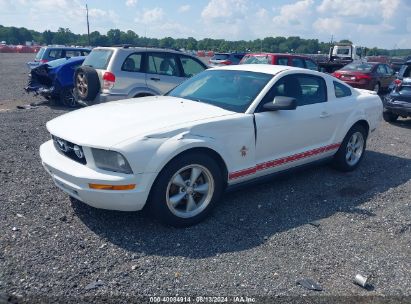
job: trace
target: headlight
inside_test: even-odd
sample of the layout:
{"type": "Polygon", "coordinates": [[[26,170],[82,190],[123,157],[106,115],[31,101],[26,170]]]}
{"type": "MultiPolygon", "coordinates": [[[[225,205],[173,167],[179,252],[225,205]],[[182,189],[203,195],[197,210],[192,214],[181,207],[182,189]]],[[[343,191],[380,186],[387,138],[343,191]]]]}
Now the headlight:
{"type": "Polygon", "coordinates": [[[133,173],[129,164],[123,155],[117,152],[113,151],[91,148],[95,164],[99,168],[105,170],[123,173],[127,174],[131,174],[133,173]]]}

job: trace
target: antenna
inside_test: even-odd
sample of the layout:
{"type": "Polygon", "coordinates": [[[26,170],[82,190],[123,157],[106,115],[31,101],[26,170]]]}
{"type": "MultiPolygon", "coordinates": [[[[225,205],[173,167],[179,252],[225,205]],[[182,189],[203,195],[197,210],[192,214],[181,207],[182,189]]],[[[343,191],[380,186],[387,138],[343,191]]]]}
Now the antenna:
{"type": "Polygon", "coordinates": [[[88,10],[88,6],[86,3],[86,12],[87,26],[88,42],[89,46],[91,46],[90,37],[89,21],[88,10]]]}

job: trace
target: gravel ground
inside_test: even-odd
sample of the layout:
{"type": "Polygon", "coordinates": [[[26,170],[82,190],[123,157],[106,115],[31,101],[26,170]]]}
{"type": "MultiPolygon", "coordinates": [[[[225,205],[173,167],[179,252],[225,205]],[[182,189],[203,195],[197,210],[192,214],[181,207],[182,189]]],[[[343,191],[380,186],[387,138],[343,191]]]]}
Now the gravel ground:
{"type": "Polygon", "coordinates": [[[14,107],[17,105],[27,104],[38,99],[33,99],[33,95],[27,94],[24,90],[27,84],[29,69],[25,63],[34,60],[35,54],[24,54],[4,53],[0,53],[0,111],[14,107]]]}
{"type": "Polygon", "coordinates": [[[137,296],[151,295],[162,296],[275,296],[284,302],[294,303],[299,299],[328,303],[343,299],[352,303],[385,303],[395,298],[398,304],[411,302],[411,120],[402,119],[396,124],[382,124],[377,135],[368,142],[368,150],[363,162],[356,172],[342,174],[325,165],[312,168],[226,194],[210,218],[197,226],[185,229],[176,229],[162,226],[140,213],[127,213],[99,210],[69,199],[66,195],[56,188],[42,167],[38,153],[39,145],[49,138],[45,125],[48,120],[66,112],[63,108],[41,107],[29,110],[16,110],[15,105],[35,101],[21,92],[26,76],[26,56],[0,54],[0,103],[5,111],[0,112],[0,295],[0,304],[6,300],[5,293],[27,303],[44,302],[51,297],[57,302],[82,301],[94,302],[109,298],[118,303],[130,303],[137,296]],[[299,278],[310,278],[322,285],[323,291],[309,291],[295,284],[299,278]],[[364,289],[351,283],[357,273],[372,275],[372,287],[364,289]],[[13,78],[13,87],[5,81],[5,75],[13,78]],[[88,285],[100,279],[98,286],[88,285]]]}

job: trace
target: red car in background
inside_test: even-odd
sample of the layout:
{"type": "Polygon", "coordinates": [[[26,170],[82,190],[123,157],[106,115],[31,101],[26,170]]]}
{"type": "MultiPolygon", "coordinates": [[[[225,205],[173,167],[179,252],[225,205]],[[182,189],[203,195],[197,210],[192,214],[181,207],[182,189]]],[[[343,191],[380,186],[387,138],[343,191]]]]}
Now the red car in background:
{"type": "Polygon", "coordinates": [[[239,64],[265,64],[282,65],[291,66],[309,69],[318,71],[318,66],[313,60],[308,57],[300,55],[289,54],[277,53],[251,53],[245,55],[242,59],[239,64]]]}
{"type": "Polygon", "coordinates": [[[353,87],[375,91],[376,93],[380,93],[384,91],[387,91],[390,85],[395,79],[395,74],[394,70],[390,68],[388,64],[375,62],[363,62],[355,63],[353,62],[343,67],[343,68],[332,73],[333,76],[345,82],[353,87]]]}

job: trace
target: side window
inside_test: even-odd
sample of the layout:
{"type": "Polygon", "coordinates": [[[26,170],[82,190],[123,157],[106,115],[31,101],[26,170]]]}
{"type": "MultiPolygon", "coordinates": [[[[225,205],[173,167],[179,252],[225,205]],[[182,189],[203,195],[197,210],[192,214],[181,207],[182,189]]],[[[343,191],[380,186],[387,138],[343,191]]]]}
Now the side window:
{"type": "Polygon", "coordinates": [[[288,64],[288,58],[284,57],[278,57],[277,59],[277,63],[275,64],[279,65],[283,65],[287,66],[288,64]]]}
{"type": "Polygon", "coordinates": [[[192,58],[185,56],[180,56],[180,60],[183,68],[184,77],[191,77],[201,72],[205,69],[201,64],[192,58]]]}
{"type": "Polygon", "coordinates": [[[306,65],[306,68],[312,70],[318,71],[318,66],[311,60],[306,59],[305,61],[306,65]]]}
{"type": "Polygon", "coordinates": [[[326,84],[323,78],[318,76],[303,74],[291,74],[284,77],[277,81],[263,99],[261,104],[272,101],[276,96],[281,96],[292,97],[296,99],[298,107],[307,105],[325,102],[327,101],[326,84]]]}
{"type": "Polygon", "coordinates": [[[350,96],[352,95],[351,89],[347,86],[342,84],[335,81],[333,81],[335,91],[335,95],[338,99],[339,98],[350,96]]]}
{"type": "Polygon", "coordinates": [[[411,66],[409,65],[402,65],[402,66],[399,72],[398,71],[398,76],[401,77],[406,78],[411,77],[411,66]]]}
{"type": "Polygon", "coordinates": [[[73,57],[80,56],[80,52],[75,50],[66,50],[65,53],[65,57],[69,58],[73,57]]]}
{"type": "Polygon", "coordinates": [[[49,53],[48,57],[52,60],[61,58],[62,56],[62,50],[60,50],[52,49],[54,50],[50,50],[49,53]]]}
{"type": "Polygon", "coordinates": [[[295,67],[305,68],[303,59],[299,58],[292,58],[292,63],[291,65],[295,67]]]}
{"type": "Polygon", "coordinates": [[[165,53],[152,53],[148,55],[148,68],[147,72],[153,74],[165,75],[172,76],[179,76],[179,74],[176,62],[174,55],[165,53]]]}
{"type": "Polygon", "coordinates": [[[378,65],[377,69],[377,73],[381,75],[385,75],[386,73],[386,71],[383,65],[378,65]]]}
{"type": "Polygon", "coordinates": [[[140,53],[135,53],[128,56],[123,63],[121,69],[122,71],[135,72],[140,72],[141,70],[142,54],[140,53]]]}
{"type": "Polygon", "coordinates": [[[388,75],[393,75],[394,73],[394,71],[387,65],[385,65],[386,73],[388,75]]]}

